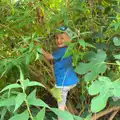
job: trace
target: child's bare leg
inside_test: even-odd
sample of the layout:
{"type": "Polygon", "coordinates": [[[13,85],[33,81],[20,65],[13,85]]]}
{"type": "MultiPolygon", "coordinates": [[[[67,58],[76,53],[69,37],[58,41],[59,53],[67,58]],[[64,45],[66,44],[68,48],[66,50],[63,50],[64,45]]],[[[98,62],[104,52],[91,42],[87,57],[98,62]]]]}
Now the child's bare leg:
{"type": "MultiPolygon", "coordinates": [[[[63,111],[66,109],[66,103],[68,91],[70,90],[69,86],[68,88],[61,88],[62,92],[62,101],[60,102],[58,102],[58,108],[63,111]]],[[[60,118],[58,118],[58,120],[63,120],[60,118]]]]}

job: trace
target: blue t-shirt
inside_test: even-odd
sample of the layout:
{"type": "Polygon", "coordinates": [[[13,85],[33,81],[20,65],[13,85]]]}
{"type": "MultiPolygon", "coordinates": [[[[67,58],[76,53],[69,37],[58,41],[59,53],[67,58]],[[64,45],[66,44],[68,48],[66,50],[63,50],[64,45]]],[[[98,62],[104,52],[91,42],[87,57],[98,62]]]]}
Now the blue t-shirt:
{"type": "Polygon", "coordinates": [[[54,70],[56,81],[56,86],[61,87],[65,86],[69,86],[77,84],[79,81],[79,80],[75,72],[74,71],[73,67],[72,66],[72,56],[67,57],[63,58],[64,55],[67,49],[67,47],[61,47],[63,48],[59,48],[56,52],[53,53],[54,61],[54,70]]]}

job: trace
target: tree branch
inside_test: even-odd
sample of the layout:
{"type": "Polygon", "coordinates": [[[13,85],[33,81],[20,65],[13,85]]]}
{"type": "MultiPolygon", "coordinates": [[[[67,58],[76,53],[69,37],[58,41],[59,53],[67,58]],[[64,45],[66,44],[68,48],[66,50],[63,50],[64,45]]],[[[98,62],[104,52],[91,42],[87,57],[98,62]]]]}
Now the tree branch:
{"type": "Polygon", "coordinates": [[[116,107],[109,108],[103,111],[93,115],[91,119],[89,120],[96,120],[101,117],[105,115],[114,111],[119,111],[120,110],[120,106],[114,106],[116,107]]]}
{"type": "Polygon", "coordinates": [[[113,120],[113,119],[119,110],[115,110],[117,111],[114,111],[112,115],[110,116],[109,120],[113,120]]]}

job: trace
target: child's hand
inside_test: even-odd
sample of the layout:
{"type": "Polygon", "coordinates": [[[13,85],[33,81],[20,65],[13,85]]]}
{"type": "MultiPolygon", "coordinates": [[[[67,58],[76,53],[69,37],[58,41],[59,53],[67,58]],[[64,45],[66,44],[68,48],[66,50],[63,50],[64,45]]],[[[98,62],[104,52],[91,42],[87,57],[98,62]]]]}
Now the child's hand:
{"type": "Polygon", "coordinates": [[[43,49],[44,48],[41,48],[43,55],[47,60],[53,60],[53,58],[52,54],[51,54],[43,49]]]}

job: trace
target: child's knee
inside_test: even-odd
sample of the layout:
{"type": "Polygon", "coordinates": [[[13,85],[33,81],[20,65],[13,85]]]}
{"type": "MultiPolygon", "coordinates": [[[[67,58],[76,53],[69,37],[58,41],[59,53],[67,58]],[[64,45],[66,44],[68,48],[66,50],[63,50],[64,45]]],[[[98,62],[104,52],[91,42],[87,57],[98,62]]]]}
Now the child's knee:
{"type": "Polygon", "coordinates": [[[67,97],[69,90],[69,88],[61,88],[61,96],[62,100],[58,102],[58,107],[61,107],[66,105],[67,97]]]}

